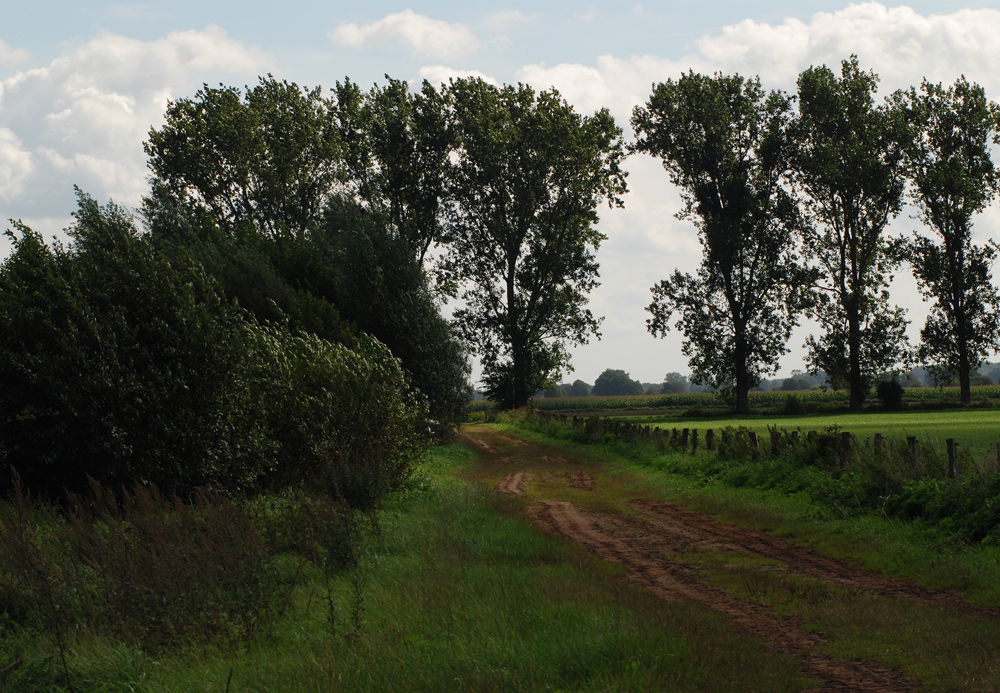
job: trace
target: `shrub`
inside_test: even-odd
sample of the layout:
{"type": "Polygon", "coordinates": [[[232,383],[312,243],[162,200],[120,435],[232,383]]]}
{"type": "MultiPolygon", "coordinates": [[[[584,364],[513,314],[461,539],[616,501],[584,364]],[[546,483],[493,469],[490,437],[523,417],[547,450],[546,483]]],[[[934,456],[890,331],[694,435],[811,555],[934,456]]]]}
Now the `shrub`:
{"type": "Polygon", "coordinates": [[[247,335],[256,359],[248,378],[255,388],[254,399],[261,409],[254,414],[261,422],[261,436],[272,443],[273,461],[267,478],[273,487],[300,485],[322,490],[335,499],[359,510],[371,509],[406,480],[425,449],[428,437],[425,402],[409,388],[406,376],[399,363],[384,345],[371,338],[360,337],[354,351],[309,335],[294,335],[274,326],[249,326],[247,335]]]}
{"type": "Polygon", "coordinates": [[[794,394],[790,394],[785,397],[782,410],[784,414],[791,415],[799,415],[805,413],[805,408],[801,398],[794,394]]]}
{"type": "Polygon", "coordinates": [[[894,379],[880,381],[876,387],[876,396],[884,408],[892,410],[902,408],[903,404],[904,388],[894,379]]]}
{"type": "Polygon", "coordinates": [[[156,251],[125,211],[113,205],[103,208],[81,193],[71,250],[47,247],[38,235],[23,226],[12,255],[0,268],[0,465],[13,467],[28,488],[56,500],[64,490],[82,492],[90,476],[111,487],[154,484],[166,493],[191,497],[200,486],[251,491],[263,483],[309,483],[354,507],[371,508],[405,479],[425,443],[428,424],[425,405],[388,349],[373,339],[358,336],[351,348],[312,336],[295,336],[286,325],[259,325],[248,314],[220,300],[216,285],[197,263],[176,248],[169,254],[156,251]]]}
{"type": "Polygon", "coordinates": [[[22,226],[12,254],[0,269],[0,463],[15,467],[28,487],[56,498],[65,489],[82,490],[88,474],[113,485],[149,482],[171,492],[187,492],[199,485],[240,485],[252,482],[256,471],[233,465],[248,458],[244,449],[251,436],[244,413],[245,400],[232,376],[242,358],[238,336],[240,314],[220,301],[212,282],[190,259],[161,257],[137,234],[130,215],[112,204],[102,209],[82,194],[71,249],[48,248],[38,235],[22,226]]]}

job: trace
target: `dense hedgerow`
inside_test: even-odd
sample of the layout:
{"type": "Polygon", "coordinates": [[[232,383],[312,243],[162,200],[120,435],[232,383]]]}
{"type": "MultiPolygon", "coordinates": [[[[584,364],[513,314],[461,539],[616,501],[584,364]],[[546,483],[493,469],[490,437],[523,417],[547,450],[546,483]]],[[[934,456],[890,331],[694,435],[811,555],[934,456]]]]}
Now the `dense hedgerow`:
{"type": "Polygon", "coordinates": [[[246,492],[281,484],[315,484],[356,508],[370,508],[405,479],[426,438],[425,404],[412,390],[398,361],[377,341],[361,336],[351,348],[306,334],[294,334],[281,324],[261,325],[239,308],[221,299],[215,282],[196,261],[181,252],[158,253],[125,210],[113,205],[102,207],[82,194],[69,248],[46,245],[39,235],[19,225],[13,253],[0,267],[0,469],[0,488],[10,486],[12,468],[30,491],[54,499],[86,488],[89,477],[113,488],[156,485],[163,493],[187,496],[204,486],[246,492]]]}

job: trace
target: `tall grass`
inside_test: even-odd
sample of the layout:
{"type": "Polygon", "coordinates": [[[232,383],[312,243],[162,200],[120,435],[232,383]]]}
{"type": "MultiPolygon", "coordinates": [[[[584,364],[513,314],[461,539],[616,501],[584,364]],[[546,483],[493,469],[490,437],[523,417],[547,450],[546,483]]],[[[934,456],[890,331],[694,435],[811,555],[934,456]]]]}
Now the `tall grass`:
{"type": "Polygon", "coordinates": [[[31,498],[15,480],[14,492],[0,504],[0,690],[80,689],[95,665],[91,656],[95,650],[142,661],[142,653],[160,654],[193,648],[230,648],[270,637],[278,620],[285,616],[310,564],[319,582],[357,563],[358,545],[366,535],[357,525],[357,514],[334,500],[297,494],[238,504],[218,493],[202,491],[189,501],[161,495],[155,488],[138,486],[116,493],[94,481],[86,494],[69,494],[62,507],[31,498]]]}
{"type": "MultiPolygon", "coordinates": [[[[583,551],[538,533],[523,519],[517,502],[460,482],[454,474],[471,463],[470,453],[457,446],[439,449],[423,468],[422,479],[409,485],[380,513],[379,532],[355,552],[351,565],[340,571],[323,571],[323,525],[309,518],[321,516],[337,524],[336,515],[292,495],[221,510],[213,498],[205,508],[149,498],[137,503],[168,525],[184,524],[174,513],[215,519],[195,530],[213,534],[216,527],[248,532],[276,581],[265,606],[272,617],[266,629],[241,630],[241,640],[187,636],[142,641],[139,635],[101,626],[76,613],[65,619],[61,647],[44,634],[47,625],[14,610],[21,601],[8,592],[10,580],[0,582],[0,615],[0,690],[302,690],[643,690],[712,691],[744,686],[760,690],[800,690],[809,685],[791,659],[768,652],[760,643],[735,635],[724,618],[693,605],[665,603],[624,582],[583,551]],[[240,515],[240,520],[221,522],[217,513],[240,515]],[[353,610],[359,616],[359,628],[349,628],[353,610]],[[331,629],[331,612],[342,627],[331,629]],[[360,593],[364,609],[353,609],[360,593]]],[[[4,512],[21,512],[36,531],[27,538],[47,559],[72,523],[86,521],[82,512],[72,521],[53,508],[10,498],[4,512]]],[[[123,513],[120,497],[114,509],[89,512],[95,534],[107,531],[123,513]]],[[[187,558],[175,550],[174,560],[188,563],[208,554],[199,550],[187,558]]],[[[120,556],[125,550],[109,540],[110,551],[120,556]]],[[[86,607],[68,598],[72,610],[86,607]]],[[[98,508],[111,503],[94,498],[98,508]]],[[[94,594],[93,577],[85,585],[94,594]]],[[[168,617],[181,624],[178,612],[168,617]]]]}

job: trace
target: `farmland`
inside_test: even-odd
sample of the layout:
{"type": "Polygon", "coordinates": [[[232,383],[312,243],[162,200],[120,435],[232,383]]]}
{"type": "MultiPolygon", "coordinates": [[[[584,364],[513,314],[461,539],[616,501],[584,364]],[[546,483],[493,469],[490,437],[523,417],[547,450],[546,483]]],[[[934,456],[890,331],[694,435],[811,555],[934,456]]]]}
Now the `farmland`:
{"type": "MultiPolygon", "coordinates": [[[[973,389],[974,398],[972,407],[960,406],[958,388],[914,388],[906,389],[901,410],[886,410],[875,401],[862,413],[847,411],[848,397],[846,391],[750,392],[752,415],[735,416],[721,395],[711,393],[694,393],[605,397],[535,398],[531,406],[542,412],[575,416],[603,416],[666,429],[685,428],[702,430],[742,427],[763,435],[773,428],[803,433],[833,428],[851,433],[862,443],[880,433],[887,439],[902,439],[914,435],[922,443],[943,446],[947,439],[954,438],[963,450],[977,457],[988,454],[995,456],[1000,437],[1000,386],[981,386],[973,389]]],[[[470,421],[483,421],[494,415],[491,403],[478,400],[470,406],[470,421]]]]}
{"type": "Polygon", "coordinates": [[[929,411],[919,410],[892,412],[873,411],[861,414],[840,412],[803,414],[794,416],[777,414],[748,417],[722,415],[709,417],[667,416],[626,416],[622,418],[633,423],[648,424],[662,428],[720,429],[726,427],[743,427],[765,436],[771,427],[791,431],[797,430],[804,434],[833,427],[852,434],[861,441],[870,441],[879,432],[887,439],[901,440],[909,436],[916,436],[918,441],[944,447],[946,439],[953,438],[964,448],[977,455],[995,454],[996,446],[1000,441],[1000,409],[951,409],[929,411]]]}
{"type": "MultiPolygon", "coordinates": [[[[609,414],[614,413],[623,415],[629,412],[661,412],[665,414],[676,414],[692,410],[699,414],[723,414],[731,408],[723,397],[715,393],[704,392],[655,395],[601,396],[545,398],[539,397],[531,400],[531,406],[542,411],[585,414],[598,412],[609,414]]],[[[826,390],[790,391],[763,391],[750,393],[751,411],[762,413],[778,413],[791,407],[804,411],[818,411],[827,412],[847,409],[849,399],[847,391],[826,390]]],[[[922,409],[960,406],[960,393],[958,387],[940,388],[909,388],[904,391],[903,408],[922,409]]],[[[1000,386],[980,386],[973,389],[973,407],[1000,406],[1000,386]]],[[[471,402],[470,409],[473,414],[493,411],[496,407],[486,399],[471,402]]],[[[878,409],[880,404],[873,400],[868,410],[878,409]]]]}

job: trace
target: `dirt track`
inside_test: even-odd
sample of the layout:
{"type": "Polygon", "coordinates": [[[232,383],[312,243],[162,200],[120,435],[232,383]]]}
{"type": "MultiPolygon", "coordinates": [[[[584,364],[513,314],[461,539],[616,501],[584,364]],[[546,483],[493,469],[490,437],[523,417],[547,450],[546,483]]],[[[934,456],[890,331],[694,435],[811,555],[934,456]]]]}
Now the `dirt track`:
{"type": "MultiPolygon", "coordinates": [[[[876,661],[842,660],[817,652],[814,646],[822,640],[822,635],[806,631],[797,620],[780,616],[760,604],[733,598],[720,589],[702,582],[690,564],[670,559],[671,555],[707,552],[735,552],[767,558],[767,569],[816,579],[882,598],[907,600],[970,613],[987,618],[1000,616],[997,610],[973,608],[957,595],[930,590],[907,582],[878,575],[770,535],[724,524],[711,517],[658,500],[634,498],[623,505],[622,512],[602,513],[590,512],[567,500],[546,500],[542,491],[530,495],[538,499],[527,511],[541,529],[578,541],[602,559],[624,565],[627,579],[665,600],[695,602],[727,616],[735,628],[762,639],[773,650],[795,657],[806,674],[821,681],[821,691],[914,691],[921,685],[907,676],[876,661]]],[[[551,490],[551,484],[563,482],[574,489],[593,490],[597,481],[573,462],[522,442],[481,428],[463,436],[467,444],[482,454],[486,463],[496,462],[500,472],[508,472],[515,461],[515,469],[504,475],[496,487],[503,493],[523,496],[534,483],[551,490]],[[503,456],[502,448],[515,444],[517,461],[503,456]]]]}

